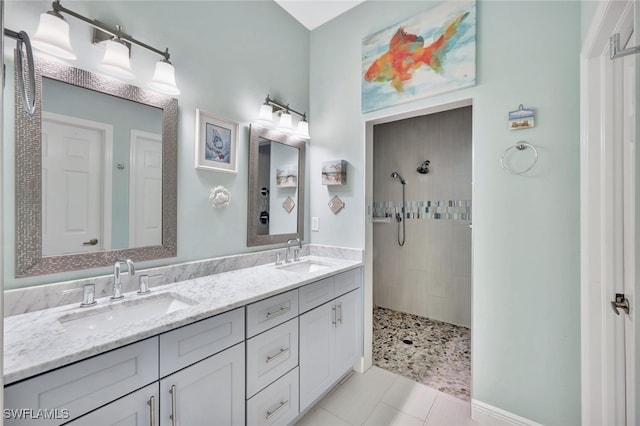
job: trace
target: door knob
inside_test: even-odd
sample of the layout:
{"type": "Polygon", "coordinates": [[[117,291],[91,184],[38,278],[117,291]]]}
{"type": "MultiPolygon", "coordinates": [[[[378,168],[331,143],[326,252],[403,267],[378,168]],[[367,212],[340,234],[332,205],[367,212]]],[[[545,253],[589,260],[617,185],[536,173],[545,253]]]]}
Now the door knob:
{"type": "Polygon", "coordinates": [[[90,240],[82,243],[84,247],[85,246],[93,246],[97,245],[99,241],[98,240],[97,238],[93,238],[90,240]]]}
{"type": "Polygon", "coordinates": [[[617,315],[620,315],[618,308],[622,309],[626,314],[629,314],[630,308],[629,301],[625,296],[624,294],[618,294],[620,293],[616,294],[615,301],[612,301],[611,303],[614,310],[617,315]]]}

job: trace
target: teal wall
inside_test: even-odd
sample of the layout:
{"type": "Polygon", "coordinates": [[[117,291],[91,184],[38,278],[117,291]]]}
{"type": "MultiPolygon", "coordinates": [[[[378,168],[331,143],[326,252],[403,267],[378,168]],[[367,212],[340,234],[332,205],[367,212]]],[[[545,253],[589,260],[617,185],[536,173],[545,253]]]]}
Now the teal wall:
{"type": "MultiPolygon", "coordinates": [[[[137,39],[159,48],[168,47],[176,70],[176,81],[182,92],[179,97],[178,160],[178,257],[139,264],[141,268],[258,250],[263,248],[247,248],[246,241],[249,122],[256,119],[261,104],[267,94],[301,111],[309,110],[309,31],[272,1],[92,1],[71,1],[65,6],[86,16],[112,24],[119,24],[137,39]],[[196,108],[239,122],[238,171],[236,175],[194,169],[195,112],[196,108]],[[208,199],[210,188],[223,184],[231,193],[231,205],[223,209],[212,209],[208,199]]],[[[5,143],[3,147],[5,222],[5,289],[111,273],[111,267],[22,279],[14,279],[14,185],[13,144],[5,143]]],[[[51,1],[30,1],[8,0],[5,4],[5,27],[15,30],[25,30],[33,36],[38,24],[39,14],[50,9],[51,1]]],[[[74,49],[80,59],[70,64],[94,72],[104,53],[103,49],[90,44],[91,31],[89,26],[69,16],[74,49]]],[[[132,67],[141,78],[133,83],[143,88],[150,79],[158,56],[134,46],[132,53],[132,67]]],[[[10,83],[5,90],[4,141],[13,141],[13,87],[10,83]]],[[[15,43],[7,43],[9,48],[5,55],[11,57],[15,43]]],[[[6,70],[11,77],[12,68],[6,70]]]]}
{"type": "Polygon", "coordinates": [[[579,184],[579,64],[581,3],[576,1],[477,1],[477,86],[363,115],[360,110],[361,44],[363,37],[428,9],[436,3],[384,1],[366,2],[311,32],[311,118],[311,197],[310,215],[319,217],[320,231],[312,233],[312,243],[364,247],[365,217],[365,121],[469,98],[473,101],[473,300],[472,304],[473,360],[473,394],[471,398],[546,425],[580,425],[579,184]],[[537,147],[540,159],[533,171],[523,176],[508,175],[501,169],[499,160],[505,148],[523,139],[537,147]],[[320,169],[322,161],[345,158],[349,163],[348,186],[338,190],[321,186],[320,169]],[[514,132],[507,130],[507,113],[521,104],[536,108],[536,128],[514,132]],[[334,216],[325,205],[336,190],[347,206],[343,212],[334,216]]]}

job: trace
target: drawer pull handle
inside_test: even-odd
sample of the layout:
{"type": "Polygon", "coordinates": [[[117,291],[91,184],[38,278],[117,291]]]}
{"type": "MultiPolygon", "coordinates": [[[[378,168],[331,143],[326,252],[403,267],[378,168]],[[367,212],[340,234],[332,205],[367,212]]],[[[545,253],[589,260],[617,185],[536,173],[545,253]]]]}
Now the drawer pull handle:
{"type": "Polygon", "coordinates": [[[289,401],[287,400],[285,401],[281,401],[280,405],[274,410],[272,411],[267,411],[266,420],[269,420],[285,407],[289,404],[289,401]]]}
{"type": "Polygon", "coordinates": [[[269,312],[266,314],[266,318],[269,319],[279,316],[289,311],[291,307],[287,306],[282,306],[277,310],[273,312],[269,312]]]}
{"type": "Polygon", "coordinates": [[[150,426],[155,426],[156,424],[155,414],[156,410],[155,401],[155,396],[152,395],[147,403],[150,407],[150,426]]]}
{"type": "Polygon", "coordinates": [[[342,324],[343,316],[342,307],[342,303],[339,303],[338,306],[338,321],[341,326],[342,324]]]}
{"type": "Polygon", "coordinates": [[[172,385],[169,392],[170,392],[171,396],[171,405],[172,413],[170,417],[172,421],[172,426],[177,426],[178,422],[177,421],[177,406],[176,402],[177,398],[177,393],[176,386],[172,385]]]}
{"type": "Polygon", "coordinates": [[[278,353],[272,356],[268,356],[266,359],[266,363],[269,363],[282,356],[286,353],[289,352],[289,348],[282,348],[278,353]]]}

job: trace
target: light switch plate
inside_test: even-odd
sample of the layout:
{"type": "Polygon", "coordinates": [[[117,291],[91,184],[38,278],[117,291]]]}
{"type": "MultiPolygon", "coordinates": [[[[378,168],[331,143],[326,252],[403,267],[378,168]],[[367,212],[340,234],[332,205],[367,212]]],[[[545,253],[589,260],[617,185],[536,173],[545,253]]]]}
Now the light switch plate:
{"type": "Polygon", "coordinates": [[[312,231],[317,232],[319,231],[319,217],[312,217],[311,225],[311,229],[312,231]]]}

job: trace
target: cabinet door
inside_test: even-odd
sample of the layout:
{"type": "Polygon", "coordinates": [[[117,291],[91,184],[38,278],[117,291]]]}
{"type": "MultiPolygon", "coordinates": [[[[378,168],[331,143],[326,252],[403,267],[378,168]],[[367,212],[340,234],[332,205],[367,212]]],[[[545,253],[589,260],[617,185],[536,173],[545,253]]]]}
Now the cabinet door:
{"type": "Polygon", "coordinates": [[[245,425],[245,367],[244,363],[245,345],[241,343],[160,380],[161,406],[161,425],[168,426],[172,425],[189,426],[224,425],[245,425]]]}
{"type": "Polygon", "coordinates": [[[335,317],[336,313],[334,302],[329,302],[300,316],[299,321],[300,339],[299,337],[300,347],[299,363],[300,373],[300,413],[304,410],[330,387],[333,383],[332,365],[334,361],[335,317]]]}
{"type": "Polygon", "coordinates": [[[111,426],[157,426],[159,417],[159,398],[158,383],[156,382],[111,403],[67,424],[69,426],[94,426],[98,425],[111,426]]]}
{"type": "Polygon", "coordinates": [[[361,305],[360,290],[358,289],[346,294],[335,301],[337,308],[337,326],[335,330],[336,355],[334,376],[336,380],[351,369],[361,356],[362,352],[361,325],[361,305]]]}

